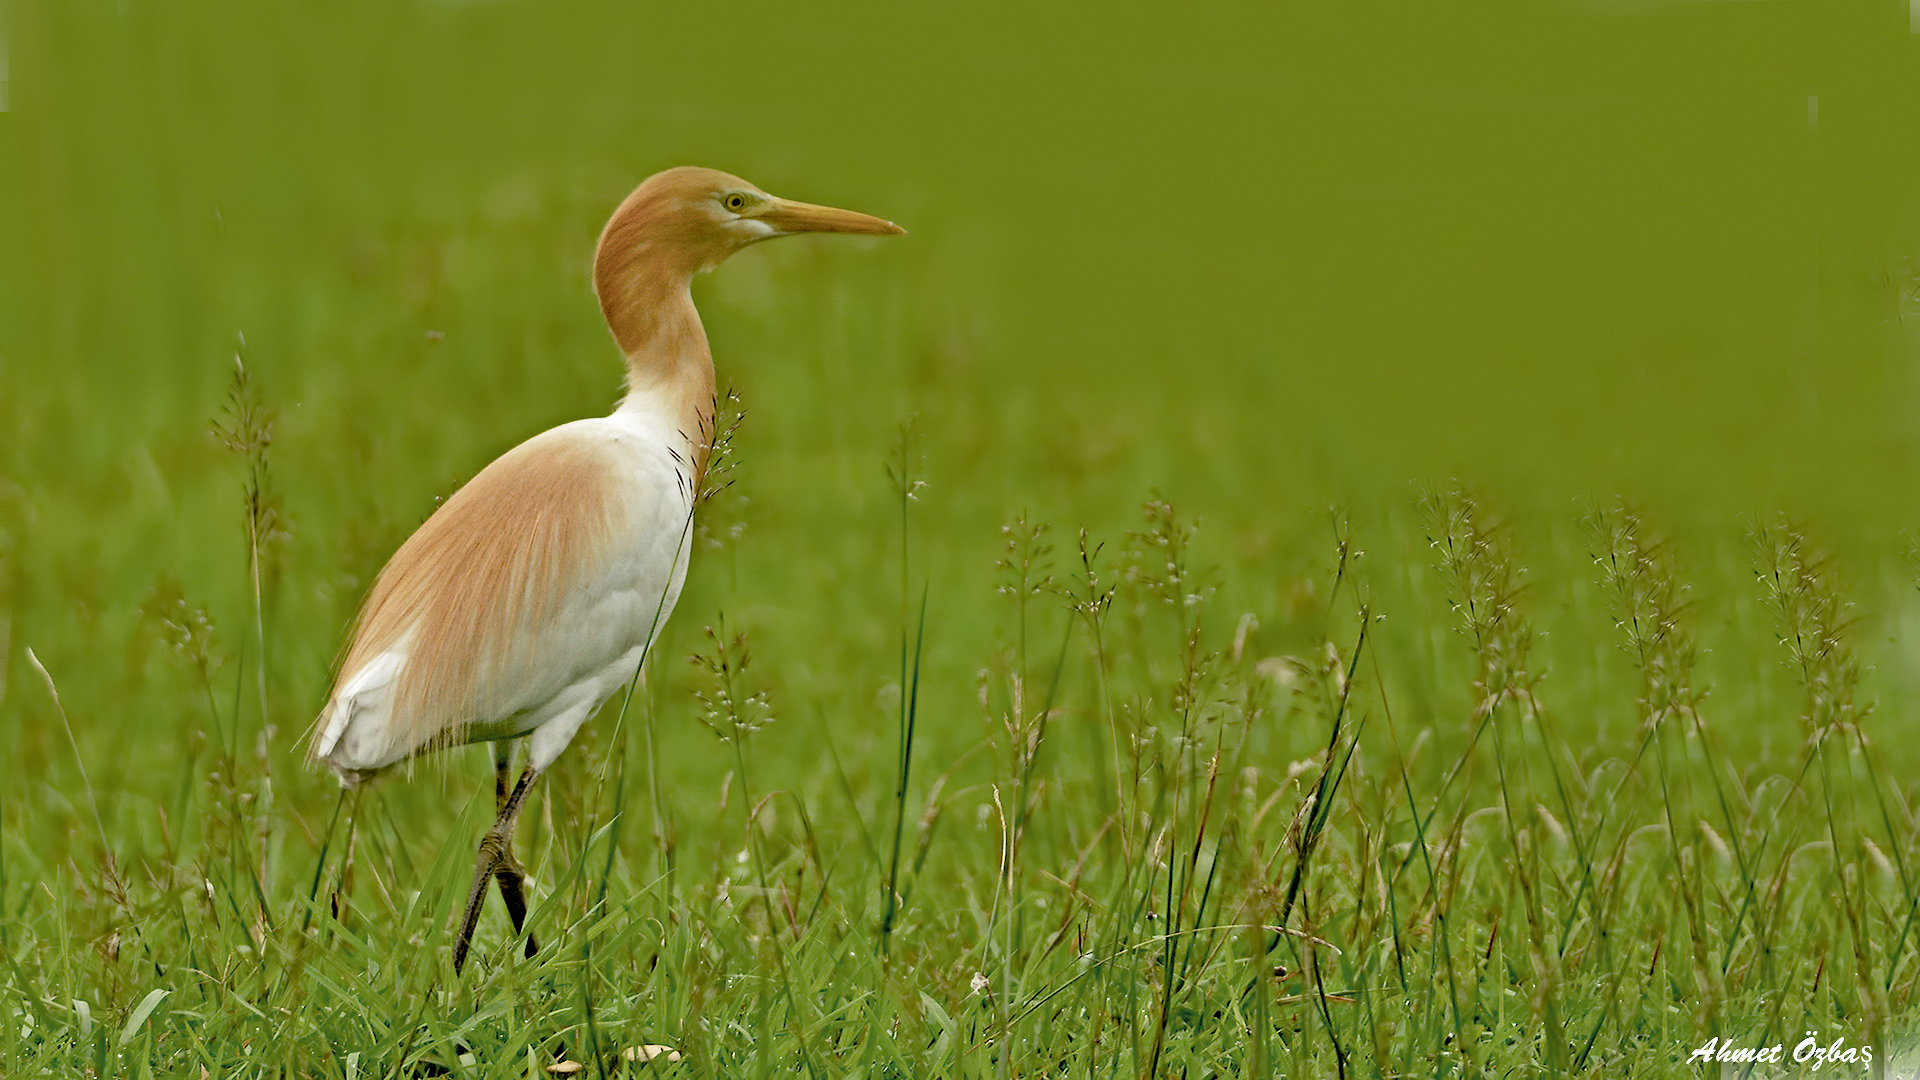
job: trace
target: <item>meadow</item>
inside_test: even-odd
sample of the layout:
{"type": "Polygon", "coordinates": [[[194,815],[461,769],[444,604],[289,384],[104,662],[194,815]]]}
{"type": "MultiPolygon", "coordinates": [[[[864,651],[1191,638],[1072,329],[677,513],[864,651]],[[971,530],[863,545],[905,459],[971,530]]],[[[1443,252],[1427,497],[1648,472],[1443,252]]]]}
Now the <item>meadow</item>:
{"type": "Polygon", "coordinates": [[[1781,1048],[1779,1063],[1733,1063],[1731,1075],[1904,1075],[1920,1069],[1920,743],[1915,734],[1920,443],[1914,212],[1900,141],[1919,105],[1905,17],[1784,5],[1193,14],[1102,23],[1050,12],[689,11],[489,4],[196,6],[15,3],[0,39],[0,861],[0,1076],[1699,1076],[1699,1048],[1781,1048]],[[346,797],[302,755],[347,623],[384,558],[462,480],[528,434],[612,406],[621,372],[586,281],[598,226],[639,178],[682,161],[731,169],[777,193],[883,214],[911,230],[894,240],[790,239],[740,256],[695,287],[723,383],[737,389],[725,487],[702,507],[690,582],[639,684],[603,709],[536,792],[520,831],[541,951],[528,960],[495,902],[459,978],[450,937],[492,791],[484,748],[440,754],[346,797]]]}

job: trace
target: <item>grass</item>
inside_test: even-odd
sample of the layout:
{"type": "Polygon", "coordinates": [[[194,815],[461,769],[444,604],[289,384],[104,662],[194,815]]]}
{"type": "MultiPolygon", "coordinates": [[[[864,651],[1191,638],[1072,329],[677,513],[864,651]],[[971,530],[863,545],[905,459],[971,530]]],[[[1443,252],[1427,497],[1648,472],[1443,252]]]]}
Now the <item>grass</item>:
{"type": "MultiPolygon", "coordinates": [[[[738,8],[725,20],[734,82],[715,88],[708,21],[646,13],[467,5],[162,10],[141,3],[13,8],[0,152],[31,164],[0,176],[0,1072],[0,1076],[529,1076],[573,1060],[586,1076],[1702,1076],[1701,1045],[1797,1047],[1814,1031],[1835,1075],[1914,1068],[1920,928],[1913,639],[1912,466],[1902,202],[1873,155],[1905,121],[1892,90],[1836,92],[1811,144],[1801,78],[1754,73],[1681,21],[1656,22],[1639,65],[1598,14],[1553,27],[1405,13],[1421,42],[1513,40],[1564,68],[1563,83],[1492,58],[1486,95],[1374,52],[1393,28],[1065,25],[908,24],[879,9],[825,31],[738,8]],[[585,728],[522,815],[536,957],[490,904],[464,977],[452,977],[449,935],[491,807],[491,755],[476,747],[420,762],[348,798],[300,759],[343,629],[374,571],[440,498],[519,438],[608,404],[618,367],[584,284],[594,230],[640,175],[682,158],[728,166],[779,192],[882,212],[914,230],[894,244],[783,242],[741,257],[696,287],[722,373],[750,407],[697,520],[693,574],[643,679],[585,728]],[[1226,178],[1258,177],[1269,199],[1229,185],[1233,229],[1143,210],[1226,178]],[[1746,96],[1665,81],[1662,41],[1746,96]],[[1847,212],[1804,209],[1813,174],[1847,212]],[[682,1055],[643,1067],[620,1052],[651,1043],[682,1055]],[[821,48],[868,44],[824,71],[821,48]]],[[[1699,14],[1742,21],[1740,41],[1792,45],[1801,11],[1699,14]]]]}
{"type": "MultiPolygon", "coordinates": [[[[338,801],[296,763],[297,739],[262,737],[260,707],[296,731],[260,644],[322,629],[279,624],[264,600],[232,646],[204,610],[159,586],[134,633],[155,642],[137,707],[191,748],[176,772],[114,770],[106,787],[87,780],[104,728],[60,704],[61,675],[28,657],[42,684],[22,712],[58,716],[69,760],[7,799],[4,929],[9,1011],[0,1057],[8,1075],[530,1075],[567,1059],[618,1072],[621,1046],[674,1046],[682,1075],[1283,1075],[1678,1074],[1706,1038],[1759,1047],[1815,1033],[1889,1057],[1908,1049],[1916,987],[1910,751],[1875,742],[1859,622],[1833,561],[1794,522],[1764,519],[1737,546],[1746,567],[1696,587],[1705,560],[1620,503],[1546,526],[1531,548],[1467,489],[1445,485],[1367,522],[1337,512],[1283,606],[1222,616],[1204,529],[1163,499],[1147,501],[1139,528],[1057,558],[1047,526],[1024,514],[978,546],[998,583],[956,595],[907,569],[890,615],[897,641],[868,651],[869,671],[903,676],[863,710],[790,699],[738,620],[684,613],[633,699],[614,701],[538,794],[526,835],[542,953],[523,961],[499,911],[489,909],[469,977],[450,976],[448,926],[487,807],[480,749],[338,801]],[[977,660],[973,695],[931,694],[929,641],[977,660]],[[1706,692],[1702,656],[1756,677],[1724,704],[1706,692]],[[1789,738],[1757,743],[1751,722],[1792,728],[1789,738]]],[[[269,534],[271,423],[255,384],[238,368],[220,433],[231,447],[247,536],[269,534]]],[[[892,473],[902,559],[917,560],[914,514],[931,501],[904,435],[892,473]]],[[[232,573],[249,594],[261,563],[248,554],[232,573]]]]}

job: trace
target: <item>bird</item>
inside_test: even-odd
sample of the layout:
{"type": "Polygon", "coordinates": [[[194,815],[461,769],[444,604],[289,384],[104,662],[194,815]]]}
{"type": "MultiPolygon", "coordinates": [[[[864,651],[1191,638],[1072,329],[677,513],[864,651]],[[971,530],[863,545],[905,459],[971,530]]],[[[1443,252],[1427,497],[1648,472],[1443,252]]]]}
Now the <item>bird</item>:
{"type": "MultiPolygon", "coordinates": [[[[350,629],[328,698],[314,723],[310,757],[339,777],[343,796],[390,767],[425,753],[474,742],[494,743],[496,817],[482,838],[452,957],[456,975],[464,964],[490,879],[496,882],[517,936],[526,922],[524,870],[512,850],[516,819],[531,786],[550,768],[601,704],[633,679],[679,597],[689,565],[695,503],[712,448],[718,406],[712,357],[690,282],[743,249],[768,239],[807,233],[894,235],[906,230],[877,216],[775,197],[734,174],[685,165],[649,176],[618,205],[598,238],[591,271],[599,308],[626,363],[625,393],[611,415],[562,424],[516,445],[461,486],[404,542],[376,576],[350,629]],[[515,740],[526,738],[526,764],[510,786],[515,740]]],[[[529,932],[525,955],[534,956],[539,945],[529,932]]]]}

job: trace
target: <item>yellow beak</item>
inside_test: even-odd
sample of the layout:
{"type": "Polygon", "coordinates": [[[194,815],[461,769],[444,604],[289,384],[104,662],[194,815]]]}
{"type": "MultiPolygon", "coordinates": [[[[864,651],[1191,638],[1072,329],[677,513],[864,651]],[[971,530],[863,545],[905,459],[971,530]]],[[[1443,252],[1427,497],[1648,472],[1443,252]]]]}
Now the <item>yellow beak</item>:
{"type": "Polygon", "coordinates": [[[814,232],[828,232],[873,235],[902,235],[907,230],[880,218],[853,211],[781,199],[776,199],[773,206],[756,215],[758,219],[785,233],[814,232]]]}

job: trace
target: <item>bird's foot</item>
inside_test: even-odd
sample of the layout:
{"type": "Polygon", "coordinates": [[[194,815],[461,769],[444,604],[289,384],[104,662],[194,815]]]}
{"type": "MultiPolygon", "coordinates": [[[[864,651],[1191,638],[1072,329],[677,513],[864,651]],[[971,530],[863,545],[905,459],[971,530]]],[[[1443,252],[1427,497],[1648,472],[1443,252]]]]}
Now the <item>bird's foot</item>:
{"type": "MultiPolygon", "coordinates": [[[[525,892],[525,877],[523,868],[509,854],[504,861],[495,868],[494,875],[516,934],[524,930],[528,907],[525,892]]],[[[531,959],[538,951],[537,939],[531,931],[527,931],[524,956],[531,959]]]]}

